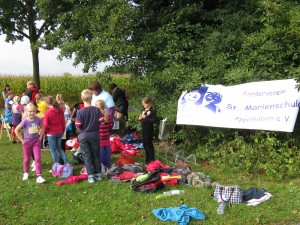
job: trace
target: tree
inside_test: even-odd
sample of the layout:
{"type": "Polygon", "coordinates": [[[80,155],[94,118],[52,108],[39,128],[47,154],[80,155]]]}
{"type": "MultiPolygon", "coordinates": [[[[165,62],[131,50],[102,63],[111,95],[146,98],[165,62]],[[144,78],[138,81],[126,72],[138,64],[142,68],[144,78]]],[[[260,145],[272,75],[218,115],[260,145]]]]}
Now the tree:
{"type": "MultiPolygon", "coordinates": [[[[131,43],[131,37],[135,24],[134,19],[136,18],[135,7],[126,0],[111,0],[107,1],[87,0],[72,0],[72,8],[61,13],[56,18],[55,23],[60,24],[54,33],[47,35],[44,40],[48,46],[53,44],[53,47],[61,48],[60,57],[72,58],[74,55],[74,66],[80,63],[84,63],[84,73],[91,69],[96,72],[98,62],[106,62],[111,60],[116,64],[126,65],[135,51],[131,43]]],[[[43,0],[40,6],[43,8],[52,2],[52,0],[43,0]]],[[[52,11],[43,10],[42,17],[47,18],[52,11]]]]}
{"type": "Polygon", "coordinates": [[[49,8],[43,10],[48,10],[52,12],[49,13],[47,18],[41,19],[39,11],[41,7],[37,6],[43,1],[29,0],[0,0],[0,35],[6,35],[6,41],[14,43],[16,41],[23,41],[25,37],[29,40],[32,54],[33,72],[33,80],[36,85],[40,87],[39,57],[39,48],[51,49],[51,47],[43,46],[41,41],[44,35],[53,31],[57,26],[53,21],[53,17],[55,17],[58,12],[62,7],[57,6],[63,6],[65,7],[69,4],[64,4],[62,3],[58,4],[53,1],[53,5],[48,5],[49,8]]]}
{"type": "MultiPolygon", "coordinates": [[[[298,0],[233,0],[229,1],[217,0],[112,0],[101,1],[93,0],[73,0],[73,9],[58,16],[57,21],[60,25],[54,34],[48,37],[51,43],[56,43],[61,49],[61,56],[70,57],[75,53],[75,63],[83,62],[87,68],[94,67],[97,63],[112,59],[115,69],[128,70],[133,74],[146,76],[134,76],[135,82],[140,82],[135,91],[141,95],[150,95],[155,99],[157,112],[162,117],[167,117],[169,122],[175,124],[178,98],[183,90],[190,89],[203,84],[216,84],[231,85],[254,81],[300,77],[299,61],[299,16],[300,9],[298,0]]],[[[268,160],[272,157],[278,157],[278,161],[270,166],[272,174],[277,171],[288,171],[292,174],[299,174],[292,166],[294,155],[280,154],[289,148],[288,136],[280,135],[275,132],[245,131],[230,129],[214,129],[191,126],[180,126],[172,136],[173,140],[181,144],[180,148],[198,150],[197,154],[203,158],[222,163],[224,158],[226,163],[231,163],[231,166],[246,165],[246,169],[251,172],[252,170],[263,171],[268,167],[268,160]],[[282,160],[288,163],[280,167],[274,168],[282,160]],[[263,148],[265,157],[258,155],[263,148]],[[257,153],[251,155],[254,149],[258,149],[257,153]],[[252,163],[259,161],[261,156],[262,163],[252,163]]],[[[294,156],[299,157],[298,153],[294,156]]]]}

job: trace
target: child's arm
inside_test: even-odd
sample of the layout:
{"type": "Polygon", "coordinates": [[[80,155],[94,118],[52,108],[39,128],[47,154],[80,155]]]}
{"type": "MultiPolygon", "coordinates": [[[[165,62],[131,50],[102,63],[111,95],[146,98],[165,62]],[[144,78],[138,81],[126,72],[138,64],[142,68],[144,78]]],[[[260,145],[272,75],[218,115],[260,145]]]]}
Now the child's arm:
{"type": "Polygon", "coordinates": [[[39,128],[40,129],[39,140],[41,142],[43,138],[44,134],[44,129],[43,122],[41,122],[39,128]]]}
{"type": "Polygon", "coordinates": [[[150,110],[150,115],[147,115],[142,118],[146,121],[148,122],[146,123],[150,123],[152,124],[156,123],[157,119],[156,115],[156,111],[153,109],[150,110]]]}
{"type": "Polygon", "coordinates": [[[21,134],[22,125],[21,127],[20,123],[15,129],[15,133],[17,137],[21,142],[23,145],[24,141],[24,140],[21,134]]]}
{"type": "Polygon", "coordinates": [[[12,107],[11,101],[6,100],[5,104],[5,108],[9,109],[13,108],[12,107]]]}

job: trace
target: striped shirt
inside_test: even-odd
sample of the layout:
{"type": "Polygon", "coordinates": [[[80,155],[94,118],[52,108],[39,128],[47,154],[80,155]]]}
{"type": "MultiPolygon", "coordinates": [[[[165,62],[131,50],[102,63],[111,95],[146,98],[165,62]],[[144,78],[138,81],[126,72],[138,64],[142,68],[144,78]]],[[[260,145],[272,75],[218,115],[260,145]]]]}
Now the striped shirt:
{"type": "Polygon", "coordinates": [[[106,146],[110,145],[110,140],[109,135],[110,137],[110,132],[109,132],[112,126],[112,123],[110,118],[107,122],[104,121],[104,117],[103,115],[100,119],[99,133],[100,135],[100,146],[106,146]]]}

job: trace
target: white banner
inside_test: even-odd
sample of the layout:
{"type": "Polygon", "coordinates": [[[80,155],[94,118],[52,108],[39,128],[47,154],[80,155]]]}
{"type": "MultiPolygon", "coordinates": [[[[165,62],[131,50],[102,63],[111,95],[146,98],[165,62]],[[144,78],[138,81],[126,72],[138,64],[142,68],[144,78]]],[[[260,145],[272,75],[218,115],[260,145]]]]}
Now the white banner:
{"type": "Polygon", "coordinates": [[[233,128],[244,129],[252,129],[291,132],[293,131],[300,104],[300,95],[296,87],[296,81],[292,78],[287,80],[280,80],[259,82],[247,83],[233,86],[211,85],[205,85],[200,88],[196,88],[191,92],[183,92],[178,101],[177,124],[198,125],[204,126],[233,128]]]}

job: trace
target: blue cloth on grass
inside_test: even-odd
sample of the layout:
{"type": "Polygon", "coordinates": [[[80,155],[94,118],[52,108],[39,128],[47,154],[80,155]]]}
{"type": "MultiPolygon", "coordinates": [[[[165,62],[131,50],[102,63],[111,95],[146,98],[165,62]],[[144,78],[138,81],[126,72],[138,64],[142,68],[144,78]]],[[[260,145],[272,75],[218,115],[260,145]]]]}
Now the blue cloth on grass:
{"type": "Polygon", "coordinates": [[[192,217],[193,218],[199,220],[203,220],[205,219],[205,215],[199,210],[196,208],[188,208],[188,205],[184,204],[182,206],[173,208],[159,208],[152,210],[153,214],[159,219],[165,221],[171,220],[175,221],[180,225],[185,225],[189,224],[189,223],[192,217]]]}

